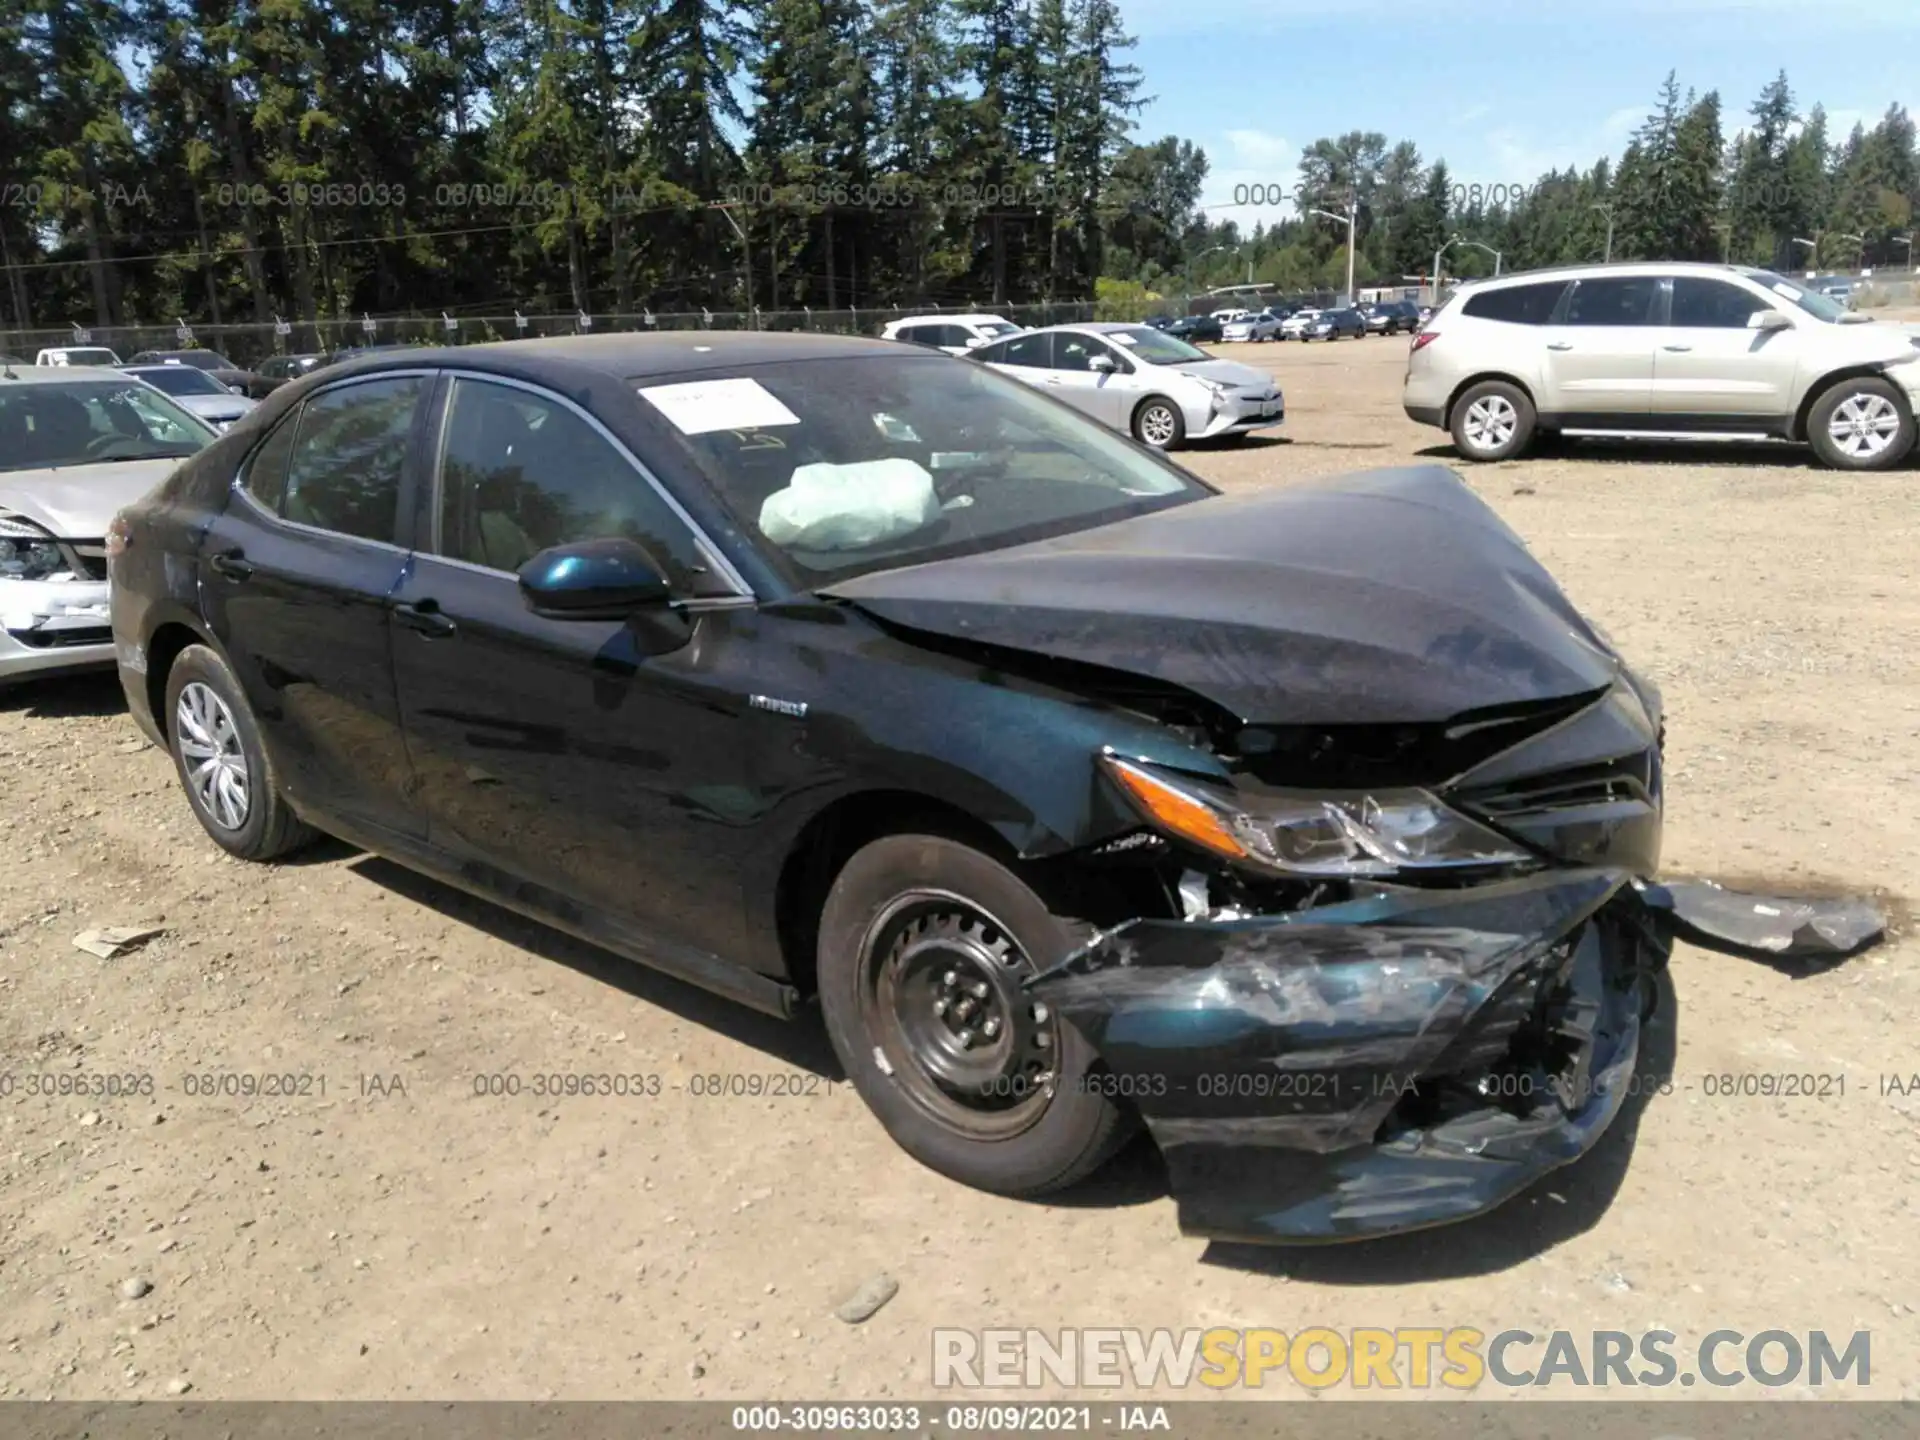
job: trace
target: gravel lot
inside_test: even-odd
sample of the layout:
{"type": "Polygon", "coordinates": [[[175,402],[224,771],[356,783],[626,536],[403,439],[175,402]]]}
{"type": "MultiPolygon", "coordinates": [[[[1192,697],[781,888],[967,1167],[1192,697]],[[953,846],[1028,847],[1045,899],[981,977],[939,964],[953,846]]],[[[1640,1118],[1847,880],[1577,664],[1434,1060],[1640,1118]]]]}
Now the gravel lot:
{"type": "MultiPolygon", "coordinates": [[[[1676,1331],[1684,1346],[1715,1329],[1874,1332],[1871,1397],[1920,1396],[1920,1094],[1886,1093],[1881,1076],[1920,1073],[1911,1031],[1917,990],[1905,898],[1920,894],[1920,478],[1819,472],[1798,451],[1591,446],[1465,473],[1666,692],[1670,711],[1668,869],[1808,893],[1834,886],[1882,894],[1898,924],[1887,946],[1810,978],[1682,947],[1647,1066],[1674,1086],[1632,1110],[1588,1159],[1481,1222],[1362,1247],[1266,1252],[1181,1239],[1150,1149],[1061,1205],[1020,1204],[956,1188],[898,1152],[843,1082],[817,1026],[763,1020],[336,844],[274,869],[229,861],[199,834],[165,755],[140,741],[110,677],[38,684],[1,695],[0,1062],[15,1077],[0,1118],[0,1395],[41,1398],[314,1398],[926,1397],[934,1326],[1452,1326],[1676,1331]],[[661,1075],[660,1096],[552,1101],[475,1095],[476,1074],[552,1070],[661,1075]],[[1845,1093],[1822,1100],[1708,1096],[1705,1076],[1785,1071],[1844,1075],[1845,1093]],[[822,1076],[792,1099],[698,1095],[701,1075],[822,1076]],[[44,1097],[25,1088],[59,1077],[152,1076],[153,1094],[44,1097]],[[162,937],[105,962],[73,947],[83,928],[163,924],[162,937]],[[214,1071],[300,1076],[293,1097],[191,1094],[214,1071]],[[865,1325],[843,1324],[833,1307],[881,1270],[900,1293],[865,1325]]],[[[1405,339],[1222,348],[1280,374],[1292,415],[1280,438],[1189,455],[1194,470],[1233,490],[1351,469],[1453,459],[1442,435],[1407,423],[1397,405],[1405,339]]]]}

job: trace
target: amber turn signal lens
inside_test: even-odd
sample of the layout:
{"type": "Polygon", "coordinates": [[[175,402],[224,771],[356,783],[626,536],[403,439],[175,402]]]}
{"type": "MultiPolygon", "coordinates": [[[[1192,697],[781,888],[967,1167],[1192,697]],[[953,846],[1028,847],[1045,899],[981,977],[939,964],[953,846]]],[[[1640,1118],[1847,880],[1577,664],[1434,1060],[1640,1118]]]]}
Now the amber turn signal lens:
{"type": "Polygon", "coordinates": [[[1135,802],[1163,831],[1229,858],[1245,858],[1249,853],[1212,809],[1174,786],[1126,762],[1108,756],[1106,763],[1110,772],[1135,802]]]}

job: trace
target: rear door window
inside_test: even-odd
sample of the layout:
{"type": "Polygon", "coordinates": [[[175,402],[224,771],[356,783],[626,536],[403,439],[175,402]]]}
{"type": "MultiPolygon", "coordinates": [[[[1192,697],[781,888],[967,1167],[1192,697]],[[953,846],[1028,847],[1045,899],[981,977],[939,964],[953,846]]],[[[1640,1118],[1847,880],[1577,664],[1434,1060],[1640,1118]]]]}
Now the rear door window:
{"type": "Polygon", "coordinates": [[[1568,302],[1565,324],[1578,327],[1638,327],[1650,325],[1659,289],[1659,278],[1652,276],[1595,278],[1578,281],[1568,302]]]}
{"type": "Polygon", "coordinates": [[[345,535],[388,543],[394,542],[399,496],[414,419],[428,382],[422,376],[399,376],[350,384],[314,396],[302,406],[277,512],[288,520],[345,535]]]}

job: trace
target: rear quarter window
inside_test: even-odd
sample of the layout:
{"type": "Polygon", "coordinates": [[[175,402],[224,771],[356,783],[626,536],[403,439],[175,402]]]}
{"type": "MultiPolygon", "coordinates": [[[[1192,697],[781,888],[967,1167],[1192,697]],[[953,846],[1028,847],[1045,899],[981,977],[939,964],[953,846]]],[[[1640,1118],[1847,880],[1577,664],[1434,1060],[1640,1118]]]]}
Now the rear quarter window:
{"type": "Polygon", "coordinates": [[[1540,326],[1548,323],[1566,286],[1564,281],[1524,285],[1481,291],[1469,296],[1462,308],[1463,316],[1514,324],[1540,326]]]}

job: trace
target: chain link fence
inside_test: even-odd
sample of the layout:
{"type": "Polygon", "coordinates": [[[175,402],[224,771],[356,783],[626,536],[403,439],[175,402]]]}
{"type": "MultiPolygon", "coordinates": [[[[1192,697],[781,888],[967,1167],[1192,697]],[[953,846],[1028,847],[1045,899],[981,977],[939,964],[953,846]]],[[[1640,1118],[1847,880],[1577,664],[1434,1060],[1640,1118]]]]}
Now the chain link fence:
{"type": "Polygon", "coordinates": [[[276,355],[324,353],[378,345],[454,345],[591,333],[709,330],[752,330],[876,336],[890,322],[911,316],[992,313],[1029,328],[1094,319],[1095,305],[1089,300],[1019,305],[772,310],[615,314],[530,314],[337,318],[307,322],[93,326],[0,330],[0,354],[31,362],[41,349],[87,345],[111,348],[123,361],[145,351],[206,347],[244,367],[276,355]]]}

